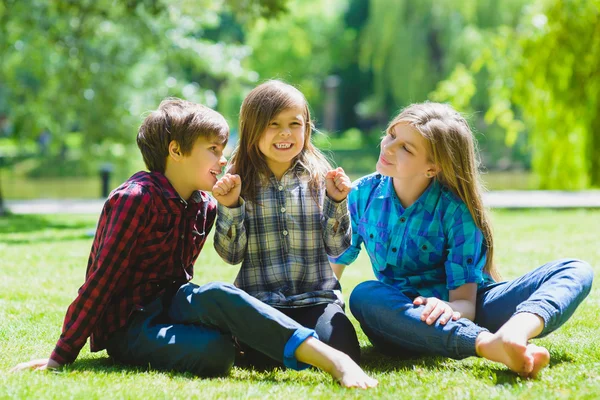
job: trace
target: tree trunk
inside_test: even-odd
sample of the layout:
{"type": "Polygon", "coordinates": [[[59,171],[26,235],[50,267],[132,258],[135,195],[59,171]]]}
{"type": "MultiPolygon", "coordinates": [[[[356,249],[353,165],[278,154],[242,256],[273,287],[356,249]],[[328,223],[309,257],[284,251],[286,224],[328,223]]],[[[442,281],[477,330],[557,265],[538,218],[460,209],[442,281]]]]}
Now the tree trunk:
{"type": "Polygon", "coordinates": [[[2,190],[1,177],[1,173],[0,175],[0,217],[6,215],[7,213],[7,209],[5,208],[3,194],[2,190]]]}

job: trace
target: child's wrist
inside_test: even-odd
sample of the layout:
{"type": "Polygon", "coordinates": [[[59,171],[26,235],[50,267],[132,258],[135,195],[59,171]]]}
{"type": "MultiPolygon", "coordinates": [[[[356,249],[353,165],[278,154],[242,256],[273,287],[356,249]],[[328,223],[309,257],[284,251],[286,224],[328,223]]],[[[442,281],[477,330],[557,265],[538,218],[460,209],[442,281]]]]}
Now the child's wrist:
{"type": "Polygon", "coordinates": [[[337,199],[332,196],[327,192],[326,193],[327,197],[332,201],[336,203],[340,203],[344,201],[347,197],[347,194],[342,197],[338,199],[337,199]]]}
{"type": "Polygon", "coordinates": [[[243,201],[241,197],[238,197],[235,201],[225,204],[227,203],[220,202],[221,205],[227,208],[234,209],[241,207],[243,203],[243,201]]]}

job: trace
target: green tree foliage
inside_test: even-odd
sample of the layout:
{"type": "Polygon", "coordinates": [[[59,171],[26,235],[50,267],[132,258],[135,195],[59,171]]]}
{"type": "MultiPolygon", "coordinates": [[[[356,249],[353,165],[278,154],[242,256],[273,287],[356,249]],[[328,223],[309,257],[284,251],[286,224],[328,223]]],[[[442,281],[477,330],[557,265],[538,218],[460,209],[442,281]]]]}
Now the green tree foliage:
{"type": "Polygon", "coordinates": [[[277,18],[260,20],[251,25],[247,34],[247,43],[253,50],[246,63],[250,70],[256,71],[260,79],[278,78],[297,85],[307,98],[312,108],[319,114],[323,103],[324,81],[331,72],[337,68],[343,68],[351,59],[351,47],[355,37],[353,31],[346,28],[342,19],[347,6],[347,0],[331,0],[326,2],[319,0],[292,0],[288,5],[288,13],[277,18]]]}
{"type": "MultiPolygon", "coordinates": [[[[533,155],[533,167],[540,177],[541,187],[548,189],[580,189],[600,184],[600,0],[553,0],[540,2],[527,10],[520,27],[515,33],[513,42],[519,45],[511,51],[515,54],[513,67],[514,91],[511,96],[500,96],[494,101],[505,104],[512,103],[519,108],[528,127],[533,155]]],[[[501,76],[506,80],[508,70],[503,70],[501,76]]]]}
{"type": "Polygon", "coordinates": [[[179,96],[218,108],[216,94],[226,82],[250,79],[249,71],[242,66],[242,61],[250,52],[244,44],[221,41],[219,35],[210,39],[205,36],[217,27],[223,14],[232,15],[241,20],[273,16],[285,11],[287,0],[131,0],[123,1],[101,0],[60,1],[56,0],[0,0],[0,122],[10,122],[12,137],[20,144],[32,142],[44,128],[52,132],[53,143],[64,143],[69,132],[80,132],[82,157],[102,163],[115,157],[128,158],[121,143],[131,144],[142,113],[156,106],[161,99],[168,96],[179,96]]]}
{"type": "Polygon", "coordinates": [[[59,136],[74,128],[83,133],[86,148],[108,141],[130,142],[131,132],[143,111],[156,106],[158,100],[168,95],[182,96],[213,106],[217,105],[215,92],[224,81],[246,78],[247,71],[241,66],[241,61],[248,53],[248,48],[240,44],[231,44],[203,38],[205,31],[218,26],[220,14],[228,9],[242,17],[278,14],[285,9],[286,0],[177,1],[133,0],[118,2],[110,0],[54,1],[38,0],[1,0],[0,5],[0,104],[13,123],[15,135],[34,137],[46,127],[59,136]]]}
{"type": "Polygon", "coordinates": [[[423,0],[419,1],[403,0],[390,1],[384,0],[369,0],[369,19],[361,34],[361,67],[372,71],[375,79],[373,104],[375,108],[390,106],[394,109],[413,102],[424,101],[435,88],[437,82],[448,77],[458,63],[468,63],[476,57],[482,43],[480,30],[504,24],[513,24],[517,14],[525,0],[509,0],[501,2],[490,0],[467,0],[459,2],[448,0],[423,0]]]}
{"type": "MultiPolygon", "coordinates": [[[[491,101],[486,114],[486,122],[499,124],[506,130],[506,142],[511,146],[522,135],[527,133],[533,157],[532,164],[543,189],[579,189],[600,185],[600,80],[600,0],[539,0],[524,8],[518,25],[514,27],[504,26],[482,33],[481,54],[472,61],[468,70],[463,67],[456,69],[452,78],[440,85],[438,92],[441,98],[456,99],[450,92],[464,95],[476,74],[488,76],[487,94],[491,101]]],[[[461,102],[469,102],[467,96],[461,102]]]]}

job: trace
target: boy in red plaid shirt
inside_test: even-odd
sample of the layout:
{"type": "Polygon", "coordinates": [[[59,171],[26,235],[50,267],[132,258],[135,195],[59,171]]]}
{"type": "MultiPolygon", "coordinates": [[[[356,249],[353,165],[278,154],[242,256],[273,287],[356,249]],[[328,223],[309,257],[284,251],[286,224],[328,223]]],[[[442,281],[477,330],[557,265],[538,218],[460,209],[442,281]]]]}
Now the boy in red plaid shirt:
{"type": "Polygon", "coordinates": [[[203,376],[220,375],[228,372],[234,361],[235,347],[232,337],[294,369],[300,369],[312,365],[327,371],[344,386],[365,388],[375,386],[377,381],[369,377],[346,355],[320,342],[313,330],[305,328],[283,314],[230,284],[212,283],[200,286],[192,283],[193,265],[203,246],[215,219],[216,203],[205,191],[211,190],[226,161],[223,155],[229,132],[227,123],[220,114],[204,106],[177,99],[167,99],[144,120],[138,132],[137,142],[149,172],[138,172],[111,193],[103,208],[89,258],[85,282],[67,311],[61,335],[49,359],[41,359],[19,364],[12,370],[56,368],[74,361],[89,336],[92,351],[106,350],[111,357],[125,364],[150,366],[154,369],[188,371],[203,376]]]}

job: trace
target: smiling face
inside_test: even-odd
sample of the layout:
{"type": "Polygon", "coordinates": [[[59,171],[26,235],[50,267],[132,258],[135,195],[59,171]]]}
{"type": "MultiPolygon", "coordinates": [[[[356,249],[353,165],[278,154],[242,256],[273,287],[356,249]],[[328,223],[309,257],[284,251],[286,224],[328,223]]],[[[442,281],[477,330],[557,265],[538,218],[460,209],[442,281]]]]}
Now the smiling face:
{"type": "Polygon", "coordinates": [[[271,119],[262,134],[258,143],[258,147],[264,158],[268,167],[279,180],[290,167],[294,159],[300,154],[304,147],[306,126],[304,114],[305,110],[301,107],[291,107],[284,110],[271,119]]]}
{"type": "Polygon", "coordinates": [[[188,180],[191,190],[203,190],[210,191],[217,181],[217,177],[221,172],[226,163],[226,160],[223,154],[224,144],[214,140],[209,140],[202,138],[198,138],[191,151],[190,154],[183,156],[181,162],[182,171],[187,175],[188,180]]]}
{"type": "Polygon", "coordinates": [[[184,154],[176,141],[172,141],[169,145],[169,155],[167,159],[166,166],[165,175],[182,198],[187,200],[195,190],[211,191],[217,180],[217,175],[221,173],[222,169],[226,165],[226,160],[223,155],[223,151],[226,144],[216,138],[210,139],[200,137],[195,141],[191,150],[188,154],[184,154]]]}
{"type": "Polygon", "coordinates": [[[437,170],[436,166],[429,160],[429,145],[425,138],[415,129],[411,126],[405,123],[398,123],[389,129],[381,142],[381,150],[379,159],[377,163],[376,168],[382,175],[404,180],[420,179],[428,179],[434,176],[437,170]]]}

